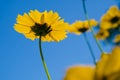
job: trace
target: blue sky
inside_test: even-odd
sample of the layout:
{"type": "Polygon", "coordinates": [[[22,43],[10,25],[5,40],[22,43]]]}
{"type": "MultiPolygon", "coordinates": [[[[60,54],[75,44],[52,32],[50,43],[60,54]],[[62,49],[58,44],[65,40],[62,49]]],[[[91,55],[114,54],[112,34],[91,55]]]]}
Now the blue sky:
{"type": "MultiPolygon", "coordinates": [[[[32,41],[28,39],[27,39],[22,35],[16,32],[13,28],[14,24],[15,24],[17,15],[19,14],[23,14],[24,12],[28,12],[31,10],[37,9],[40,11],[49,10],[47,11],[52,10],[59,13],[60,16],[67,22],[72,23],[77,20],[85,20],[85,16],[84,16],[82,4],[82,0],[0,0],[1,5],[0,6],[0,36],[1,34],[0,43],[0,80],[47,80],[43,67],[40,57],[39,52],[38,44],[38,40],[32,41]]],[[[53,80],[62,80],[63,77],[67,68],[73,65],[82,64],[89,64],[93,65],[93,61],[90,54],[88,47],[84,39],[83,35],[79,36],[77,36],[73,34],[68,34],[68,38],[58,43],[54,42],[44,42],[42,43],[44,56],[46,60],[52,79],[53,80]]],[[[93,18],[100,22],[101,15],[102,16],[110,6],[119,4],[118,3],[118,2],[114,0],[86,0],[86,2],[88,13],[90,18],[93,18]]],[[[100,52],[90,32],[88,32],[87,35],[93,50],[97,59],[99,59],[100,53],[100,52]]],[[[109,51],[110,47],[107,45],[103,45],[103,47],[105,51],[109,51]]]]}

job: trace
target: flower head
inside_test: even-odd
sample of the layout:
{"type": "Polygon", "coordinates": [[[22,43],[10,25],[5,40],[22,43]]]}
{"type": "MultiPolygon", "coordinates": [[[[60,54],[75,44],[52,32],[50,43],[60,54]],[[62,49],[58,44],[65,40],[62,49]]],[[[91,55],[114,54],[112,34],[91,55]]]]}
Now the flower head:
{"type": "Polygon", "coordinates": [[[68,68],[68,69],[65,76],[64,80],[120,80],[120,46],[116,46],[112,51],[111,53],[103,53],[100,60],[99,60],[95,66],[96,67],[88,66],[84,66],[78,65],[80,66],[74,66],[70,68],[68,68]]]}
{"type": "Polygon", "coordinates": [[[120,24],[120,10],[116,7],[118,6],[112,6],[107,12],[107,13],[103,15],[101,19],[100,28],[105,29],[117,28],[120,24]]]}
{"type": "MultiPolygon", "coordinates": [[[[88,21],[77,21],[71,25],[68,30],[71,34],[72,33],[78,34],[78,35],[87,31],[91,28],[90,27],[88,23],[88,21]]],[[[99,23],[93,19],[91,21],[90,19],[90,24],[91,26],[95,26],[99,23]]]]}
{"type": "Polygon", "coordinates": [[[109,37],[109,32],[107,30],[103,30],[101,28],[97,34],[96,33],[96,38],[102,40],[107,39],[105,38],[109,37]]]}
{"type": "Polygon", "coordinates": [[[68,26],[67,22],[66,24],[62,18],[61,20],[57,12],[49,11],[50,12],[44,11],[46,12],[40,12],[37,10],[31,10],[28,14],[24,13],[23,17],[22,15],[18,15],[17,19],[17,23],[14,25],[14,29],[18,32],[23,34],[25,37],[30,39],[33,40],[37,38],[41,38],[39,37],[41,36],[42,41],[54,41],[58,42],[58,41],[62,40],[67,37],[66,34],[66,27],[68,26]]]}
{"type": "Polygon", "coordinates": [[[114,48],[110,54],[103,54],[100,61],[97,63],[96,70],[96,77],[97,79],[95,80],[119,80],[120,78],[120,47],[118,46],[114,48]]]}

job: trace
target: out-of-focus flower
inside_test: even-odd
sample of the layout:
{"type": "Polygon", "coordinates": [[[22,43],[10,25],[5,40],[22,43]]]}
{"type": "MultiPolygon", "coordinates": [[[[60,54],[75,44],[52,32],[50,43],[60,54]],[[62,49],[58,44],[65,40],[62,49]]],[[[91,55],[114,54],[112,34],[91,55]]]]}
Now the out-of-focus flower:
{"type": "Polygon", "coordinates": [[[29,14],[24,13],[23,17],[22,15],[18,15],[17,19],[17,23],[14,25],[14,29],[18,32],[23,34],[25,37],[30,39],[33,40],[40,37],[41,36],[42,41],[54,41],[58,42],[58,41],[62,40],[67,37],[66,34],[66,28],[68,25],[68,23],[65,23],[63,19],[60,18],[57,12],[49,11],[50,12],[44,11],[46,12],[40,12],[37,10],[31,10],[29,13],[29,14]]]}
{"type": "Polygon", "coordinates": [[[92,66],[75,66],[68,68],[68,69],[64,78],[64,80],[93,80],[94,78],[94,67],[92,66]]]}
{"type": "Polygon", "coordinates": [[[119,43],[120,41],[120,34],[118,34],[117,36],[116,34],[114,41],[115,43],[119,43]]]}
{"type": "Polygon", "coordinates": [[[107,13],[102,16],[100,24],[100,28],[105,29],[117,28],[120,24],[120,10],[116,7],[118,6],[112,6],[107,12],[107,13]]]}
{"type": "Polygon", "coordinates": [[[109,54],[103,54],[100,61],[97,63],[96,70],[96,80],[120,80],[120,46],[118,46],[114,48],[113,51],[109,54]]]}
{"type": "Polygon", "coordinates": [[[96,38],[100,40],[105,40],[108,36],[109,38],[109,32],[106,30],[101,30],[101,28],[97,34],[96,33],[96,38]]]}
{"type": "MultiPolygon", "coordinates": [[[[89,23],[88,25],[88,21],[77,21],[71,25],[68,29],[69,32],[71,33],[75,33],[75,34],[79,35],[84,32],[88,31],[90,28],[89,23]]],[[[99,23],[93,19],[90,20],[90,24],[91,26],[95,26],[99,23]]]]}
{"type": "Polygon", "coordinates": [[[94,67],[86,66],[74,66],[68,69],[65,76],[64,80],[120,80],[120,46],[116,46],[112,51],[112,52],[108,54],[106,53],[102,54],[101,58],[97,63],[95,69],[94,67]]]}

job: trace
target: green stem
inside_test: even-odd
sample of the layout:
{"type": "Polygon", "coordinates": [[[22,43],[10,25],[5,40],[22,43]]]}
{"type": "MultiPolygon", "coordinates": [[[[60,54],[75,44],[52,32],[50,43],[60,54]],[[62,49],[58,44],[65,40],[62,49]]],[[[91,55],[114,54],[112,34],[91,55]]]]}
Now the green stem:
{"type": "Polygon", "coordinates": [[[47,76],[48,80],[51,80],[51,78],[46,64],[45,60],[43,56],[41,43],[41,35],[39,39],[39,44],[40,54],[44,68],[47,76]]]}
{"type": "Polygon", "coordinates": [[[90,29],[95,40],[97,44],[97,45],[99,48],[102,54],[103,52],[104,54],[104,51],[101,46],[98,40],[96,39],[94,30],[93,29],[90,24],[90,23],[87,12],[85,2],[85,0],[82,0],[83,4],[84,13],[87,20],[88,20],[88,24],[90,27],[90,29]]]}
{"type": "Polygon", "coordinates": [[[88,39],[86,33],[83,33],[85,39],[89,49],[92,57],[93,59],[94,64],[96,64],[96,59],[91,47],[88,39]]]}

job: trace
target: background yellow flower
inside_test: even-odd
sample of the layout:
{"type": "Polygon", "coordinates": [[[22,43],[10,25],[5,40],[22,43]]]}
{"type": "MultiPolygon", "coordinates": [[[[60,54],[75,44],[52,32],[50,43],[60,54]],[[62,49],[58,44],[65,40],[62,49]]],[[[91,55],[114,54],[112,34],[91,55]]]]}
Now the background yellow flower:
{"type": "Polygon", "coordinates": [[[109,37],[110,34],[109,33],[107,30],[104,30],[100,29],[96,35],[96,38],[100,40],[104,40],[108,37],[109,37]]]}
{"type": "MultiPolygon", "coordinates": [[[[74,33],[78,35],[89,30],[90,28],[89,23],[88,25],[88,21],[77,21],[71,25],[68,30],[70,33],[74,33]]],[[[91,26],[95,26],[99,23],[93,19],[90,20],[90,24],[91,26]]]]}
{"type": "Polygon", "coordinates": [[[106,79],[105,80],[119,80],[120,78],[120,46],[116,46],[110,54],[103,54],[100,60],[97,64],[96,70],[97,80],[103,80],[105,77],[106,79]]]}
{"type": "Polygon", "coordinates": [[[118,27],[120,24],[120,10],[116,7],[118,6],[113,6],[106,12],[107,13],[103,15],[101,19],[100,26],[100,28],[105,29],[109,29],[118,27]]]}

